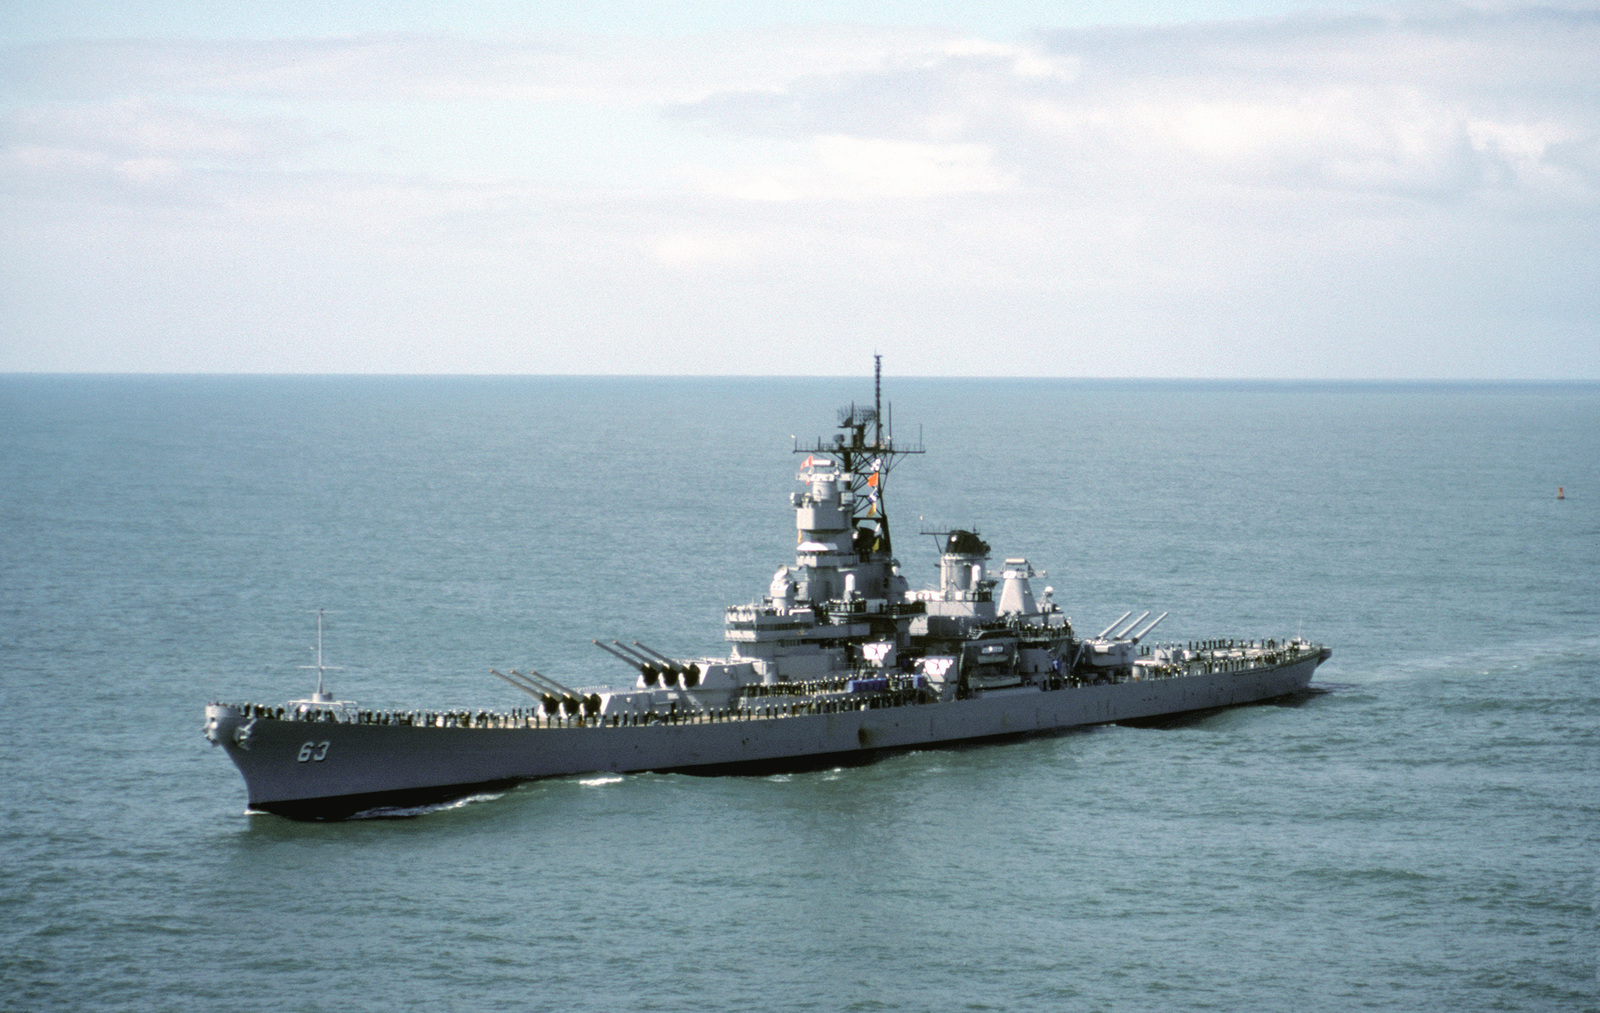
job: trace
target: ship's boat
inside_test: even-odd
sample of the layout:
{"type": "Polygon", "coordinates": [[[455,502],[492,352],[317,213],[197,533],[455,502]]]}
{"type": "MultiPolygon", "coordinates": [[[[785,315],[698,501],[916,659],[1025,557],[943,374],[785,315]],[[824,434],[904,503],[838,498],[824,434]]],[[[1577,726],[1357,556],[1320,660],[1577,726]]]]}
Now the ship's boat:
{"type": "Polygon", "coordinates": [[[726,609],[726,657],[673,658],[636,641],[594,643],[638,672],[632,688],[574,689],[536,670],[491,673],[531,698],[527,706],[503,711],[372,711],[325,691],[319,615],[317,690],[283,706],[213,703],[206,708],[205,736],[228,753],[246,780],[250,808],[303,820],[403,812],[536,778],[600,771],[769,772],[856,763],[886,751],[1033,735],[1092,724],[1147,719],[1257,702],[1304,692],[1329,648],[1300,639],[1224,639],[1156,644],[1147,638],[1167,614],[1126,613],[1092,636],[1080,636],[1054,600],[1053,588],[1032,586],[1045,575],[1020,556],[992,565],[991,547],[975,530],[928,531],[941,542],[939,587],[912,591],[896,559],[884,492],[895,463],[924,449],[897,444],[881,413],[880,373],[872,406],[841,409],[834,437],[800,446],[799,491],[792,494],[798,542],[794,564],[779,567],[761,600],[726,609]]]}

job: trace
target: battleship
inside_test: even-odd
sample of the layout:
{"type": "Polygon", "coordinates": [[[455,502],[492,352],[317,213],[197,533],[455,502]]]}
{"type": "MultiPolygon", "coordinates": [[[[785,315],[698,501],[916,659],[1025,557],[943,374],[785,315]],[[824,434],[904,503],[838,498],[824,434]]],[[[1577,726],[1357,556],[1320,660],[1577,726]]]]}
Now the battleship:
{"type": "Polygon", "coordinates": [[[536,779],[598,772],[769,773],[856,764],[888,752],[1013,739],[1102,724],[1160,719],[1303,694],[1330,648],[1300,638],[1223,638],[1157,643],[1148,637],[1168,615],[1127,612],[1093,635],[1081,636],[1045,586],[1036,595],[1033,582],[1046,577],[1024,557],[1004,557],[997,568],[978,530],[922,531],[940,539],[939,585],[912,590],[894,554],[886,497],[889,474],[904,457],[925,452],[920,445],[897,444],[882,414],[881,359],[875,363],[873,404],[840,409],[832,438],[795,443],[800,489],[790,495],[798,540],[794,564],[780,567],[760,600],[727,608],[724,619],[725,657],[672,657],[635,640],[593,643],[638,673],[631,687],[574,688],[534,669],[489,672],[529,698],[524,706],[501,710],[383,711],[336,699],[326,688],[319,613],[315,692],[286,704],[212,703],[206,707],[204,735],[225,750],[246,781],[249,809],[306,821],[407,814],[536,779]]]}

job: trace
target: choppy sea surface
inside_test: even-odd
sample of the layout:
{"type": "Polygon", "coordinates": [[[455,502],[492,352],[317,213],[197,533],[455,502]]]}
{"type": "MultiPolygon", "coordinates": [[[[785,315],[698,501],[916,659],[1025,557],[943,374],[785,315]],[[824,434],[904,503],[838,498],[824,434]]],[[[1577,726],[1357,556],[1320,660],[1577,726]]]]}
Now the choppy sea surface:
{"type": "Polygon", "coordinates": [[[306,825],[246,812],[243,780],[199,734],[206,701],[280,702],[309,690],[313,609],[325,607],[332,688],[373,707],[521,706],[487,669],[531,665],[572,684],[624,683],[631,674],[588,642],[617,636],[683,655],[721,653],[721,607],[757,598],[792,551],[792,441],[829,433],[837,404],[871,400],[871,380],[5,377],[0,390],[0,1009],[478,1010],[1569,1010],[1598,1008],[1596,894],[1600,831],[1600,386],[888,380],[898,441],[926,444],[888,483],[898,553],[914,586],[935,581],[936,544],[919,530],[973,524],[1001,555],[1027,555],[1080,629],[1096,630],[1130,607],[1173,613],[1159,632],[1172,639],[1303,634],[1334,647],[1308,700],[1236,709],[1155,729],[1109,726],[1000,746],[914,752],[858,767],[776,777],[587,776],[550,780],[408,819],[306,825]]]}

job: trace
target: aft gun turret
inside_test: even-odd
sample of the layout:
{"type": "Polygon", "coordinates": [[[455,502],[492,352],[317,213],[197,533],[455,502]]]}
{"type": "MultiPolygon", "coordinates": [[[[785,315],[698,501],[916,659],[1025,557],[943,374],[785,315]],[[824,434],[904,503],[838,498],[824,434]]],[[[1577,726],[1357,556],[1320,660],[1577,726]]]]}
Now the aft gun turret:
{"type": "Polygon", "coordinates": [[[1138,643],[1168,616],[1165,612],[1145,624],[1145,620],[1151,615],[1149,609],[1128,622],[1133,610],[1129,610],[1094,637],[1084,641],[1079,650],[1077,663],[1090,670],[1091,678],[1130,673],[1139,655],[1138,643]]]}
{"type": "Polygon", "coordinates": [[[1123,622],[1128,616],[1132,614],[1132,610],[1129,610],[1091,639],[1096,640],[1100,640],[1106,638],[1114,628],[1121,626],[1123,622]]]}
{"type": "Polygon", "coordinates": [[[1162,621],[1166,618],[1169,613],[1165,612],[1152,621],[1137,633],[1128,638],[1132,643],[1136,644],[1146,636],[1162,621]]]}

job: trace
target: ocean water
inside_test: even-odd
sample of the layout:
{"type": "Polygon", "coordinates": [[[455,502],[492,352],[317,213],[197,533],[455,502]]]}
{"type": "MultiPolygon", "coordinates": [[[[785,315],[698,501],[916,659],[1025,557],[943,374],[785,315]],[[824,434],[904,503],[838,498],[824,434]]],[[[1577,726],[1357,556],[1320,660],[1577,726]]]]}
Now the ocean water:
{"type": "Polygon", "coordinates": [[[531,665],[573,684],[625,683],[630,673],[588,643],[592,637],[636,639],[673,654],[719,654],[721,607],[757,597],[792,552],[792,440],[828,433],[836,405],[871,398],[871,380],[9,377],[0,389],[0,1009],[505,1010],[1570,1010],[1599,1008],[1596,911],[1600,821],[1600,385],[1270,384],[888,379],[898,440],[927,446],[893,473],[888,490],[898,553],[914,586],[935,579],[934,527],[975,525],[1000,555],[1027,555],[1080,629],[1095,630],[1129,608],[1169,611],[1168,638],[1307,635],[1335,648],[1311,697],[1152,728],[1104,727],[1000,746],[914,752],[858,767],[778,777],[590,776],[540,782],[410,819],[311,825],[245,813],[242,779],[199,732],[209,699],[278,702],[309,690],[314,608],[325,607],[332,688],[372,706],[520,706],[487,668],[531,665]]]}

